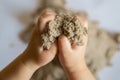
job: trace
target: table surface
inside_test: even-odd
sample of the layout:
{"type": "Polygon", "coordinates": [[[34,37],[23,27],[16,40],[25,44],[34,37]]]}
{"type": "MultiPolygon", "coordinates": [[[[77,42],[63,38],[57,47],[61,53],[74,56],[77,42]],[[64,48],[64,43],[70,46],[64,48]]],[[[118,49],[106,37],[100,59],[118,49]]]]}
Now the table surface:
{"type": "MultiPolygon", "coordinates": [[[[26,48],[26,45],[23,43],[21,41],[18,36],[18,33],[27,25],[25,25],[21,22],[20,21],[16,15],[20,15],[19,14],[29,10],[29,12],[31,12],[36,8],[37,0],[0,0],[0,46],[0,70],[1,70],[13,60],[26,48]]],[[[74,2],[73,4],[73,0],[67,0],[67,7],[77,10],[81,11],[82,10],[87,11],[85,12],[89,13],[89,18],[92,20],[98,20],[100,24],[100,28],[104,28],[109,31],[114,32],[120,32],[120,25],[119,27],[120,19],[120,15],[119,17],[120,11],[120,4],[119,6],[120,0],[74,0],[74,2]]],[[[100,79],[101,80],[120,80],[120,75],[119,77],[120,71],[120,52],[117,52],[117,53],[113,58],[111,62],[112,66],[107,67],[100,71],[99,75],[100,79]]]]}

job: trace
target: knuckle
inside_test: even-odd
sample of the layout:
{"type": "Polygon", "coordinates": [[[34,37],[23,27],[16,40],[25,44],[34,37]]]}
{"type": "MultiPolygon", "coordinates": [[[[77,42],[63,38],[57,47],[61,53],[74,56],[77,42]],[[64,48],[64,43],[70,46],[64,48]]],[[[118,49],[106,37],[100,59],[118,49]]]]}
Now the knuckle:
{"type": "Polygon", "coordinates": [[[49,11],[45,11],[44,10],[43,15],[47,15],[51,13],[49,11]]]}
{"type": "Polygon", "coordinates": [[[39,23],[45,22],[46,21],[46,17],[44,16],[40,16],[38,20],[39,23]]]}
{"type": "Polygon", "coordinates": [[[50,15],[55,15],[56,13],[54,11],[46,10],[42,13],[43,16],[50,15]]]}
{"type": "Polygon", "coordinates": [[[61,41],[64,39],[63,35],[62,37],[61,35],[58,40],[61,41]]]}

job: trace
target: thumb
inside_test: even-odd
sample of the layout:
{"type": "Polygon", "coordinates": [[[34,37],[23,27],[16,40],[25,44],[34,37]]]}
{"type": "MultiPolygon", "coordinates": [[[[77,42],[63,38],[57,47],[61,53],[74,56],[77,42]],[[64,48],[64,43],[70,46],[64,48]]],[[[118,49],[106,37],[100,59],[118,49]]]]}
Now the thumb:
{"type": "Polygon", "coordinates": [[[71,44],[66,36],[63,35],[59,37],[58,42],[59,52],[62,53],[66,53],[71,50],[71,44]]]}

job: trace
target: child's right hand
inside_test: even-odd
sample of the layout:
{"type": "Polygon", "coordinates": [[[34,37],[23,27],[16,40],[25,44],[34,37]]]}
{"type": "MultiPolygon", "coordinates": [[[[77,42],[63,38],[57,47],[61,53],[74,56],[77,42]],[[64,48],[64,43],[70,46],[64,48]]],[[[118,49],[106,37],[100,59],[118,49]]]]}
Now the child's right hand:
{"type": "MultiPolygon", "coordinates": [[[[59,37],[58,42],[59,57],[61,63],[68,75],[69,76],[73,76],[75,74],[80,75],[79,73],[84,70],[88,70],[88,69],[85,62],[85,54],[87,42],[88,36],[84,36],[84,37],[83,41],[84,39],[84,44],[83,46],[71,45],[71,44],[66,36],[63,35],[59,37]]],[[[78,20],[79,18],[80,20],[84,25],[88,30],[88,22],[84,19],[83,19],[78,16],[77,15],[78,20]]],[[[77,79],[73,78],[70,80],[83,80],[83,79],[77,79]]],[[[84,80],[87,80],[85,78],[84,80]]]]}

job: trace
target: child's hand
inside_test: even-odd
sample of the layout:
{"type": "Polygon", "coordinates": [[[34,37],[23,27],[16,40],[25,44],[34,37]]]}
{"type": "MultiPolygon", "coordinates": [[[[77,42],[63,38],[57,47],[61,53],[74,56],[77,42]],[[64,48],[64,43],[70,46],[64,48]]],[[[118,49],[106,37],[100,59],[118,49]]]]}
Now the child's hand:
{"type": "Polygon", "coordinates": [[[43,50],[40,44],[40,36],[43,31],[47,26],[46,26],[49,21],[54,20],[55,16],[56,16],[55,12],[52,11],[48,9],[49,10],[45,10],[41,15],[38,20],[38,22],[37,27],[36,25],[32,34],[32,37],[29,43],[28,47],[25,52],[29,53],[26,55],[29,55],[38,65],[42,66],[48,64],[52,59],[53,61],[53,59],[55,56],[57,52],[57,48],[56,43],[52,44],[51,48],[48,50],[43,50]]]}
{"type": "Polygon", "coordinates": [[[45,28],[47,23],[52,20],[54,20],[54,19],[56,15],[53,11],[49,10],[45,10],[41,15],[38,20],[38,23],[34,28],[31,39],[26,50],[11,63],[5,68],[1,71],[0,72],[0,78],[2,78],[2,80],[30,80],[31,77],[36,70],[41,67],[49,63],[55,56],[57,52],[56,42],[55,44],[54,42],[49,50],[43,50],[40,44],[41,44],[40,41],[40,36],[42,32],[45,28]]]}
{"type": "MultiPolygon", "coordinates": [[[[59,37],[58,43],[59,57],[61,63],[65,70],[69,76],[73,76],[76,72],[77,74],[78,75],[81,70],[83,70],[87,69],[87,67],[85,61],[85,53],[87,42],[88,36],[84,36],[84,40],[83,38],[84,42],[84,45],[83,46],[71,45],[71,44],[66,36],[63,35],[59,37]],[[69,75],[70,74],[72,75],[69,75]]],[[[86,20],[81,18],[77,16],[77,18],[79,18],[82,23],[83,23],[85,27],[87,27],[88,30],[88,24],[86,20]]],[[[75,79],[74,78],[71,80],[77,80],[75,79]]],[[[79,80],[81,79],[76,79],[79,80]]]]}

